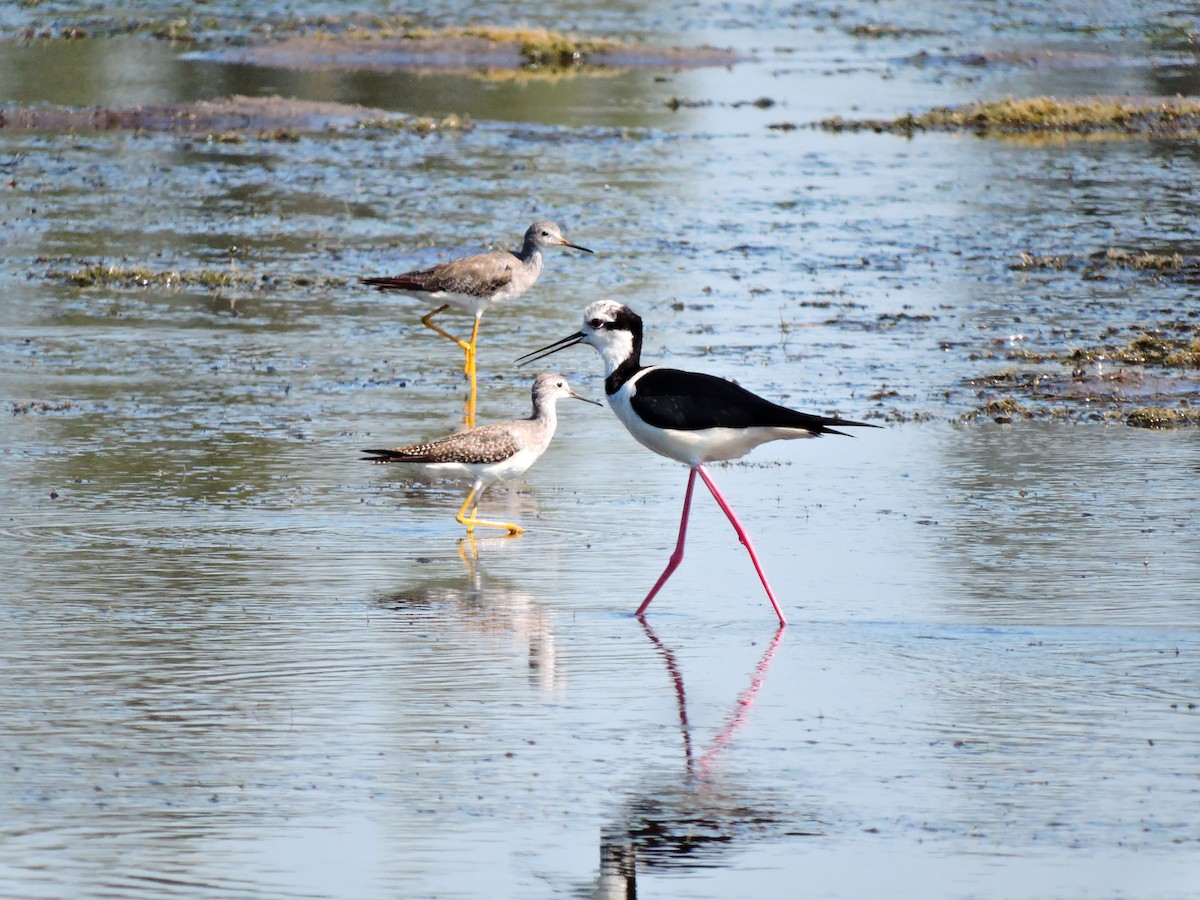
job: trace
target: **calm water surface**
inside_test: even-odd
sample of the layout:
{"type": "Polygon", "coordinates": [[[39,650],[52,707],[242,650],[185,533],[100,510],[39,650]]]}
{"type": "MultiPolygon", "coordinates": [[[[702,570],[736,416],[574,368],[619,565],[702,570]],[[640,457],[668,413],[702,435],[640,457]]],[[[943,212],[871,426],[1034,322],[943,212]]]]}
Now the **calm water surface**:
{"type": "MultiPolygon", "coordinates": [[[[1012,93],[1196,94],[1200,83],[1174,7],[1087,4],[1043,12],[1022,6],[849,5],[840,16],[735,5],[566,6],[551,24],[670,42],[730,45],[756,58],[729,68],[525,79],[256,69],[146,38],[0,44],[5,102],[128,106],[244,93],[335,100],[419,115],[471,114],[474,130],[428,136],[334,133],[230,144],[182,135],[0,133],[0,383],[9,406],[0,422],[0,723],[0,893],[14,896],[481,897],[762,897],[819,896],[1185,897],[1200,884],[1200,597],[1196,493],[1200,446],[1193,432],[1148,432],[1089,420],[959,424],[981,401],[971,380],[1010,367],[996,348],[1057,349],[1195,310],[1194,285],[1127,272],[1092,281],[1073,271],[1014,272],[1020,252],[1088,254],[1111,246],[1197,254],[1194,141],[1003,142],[934,134],[913,139],[768,128],[830,115],[882,115],[1012,93]],[[455,350],[420,327],[421,304],[366,292],[353,281],[511,242],[538,217],[552,217],[596,258],[554,254],[537,289],[483,322],[480,420],[524,414],[530,376],[513,358],[574,330],[588,300],[619,295],[647,318],[646,356],[715,372],[802,408],[897,424],[850,438],[770,445],[713,474],[749,528],[792,624],[780,634],[746,557],[714,503],[698,493],[686,559],[642,624],[631,615],[673,546],[686,471],[637,447],[607,410],[563,403],[557,442],[525,479],[487,495],[485,514],[529,527],[519,540],[482,535],[472,548],[453,519],[462,491],[359,462],[358,448],[407,442],[457,428],[464,394],[455,350]],[[212,268],[256,276],[219,289],[70,284],[63,275],[96,261],[164,270],[212,268]],[[909,29],[895,38],[859,39],[849,29],[886,21],[909,29]],[[708,103],[672,112],[671,97],[708,103]]],[[[549,360],[585,395],[603,394],[595,353],[580,347],[549,360]]],[[[5,33],[84,19],[69,3],[0,12],[5,33]]],[[[205,5],[231,35],[249,30],[241,4],[205,5]]],[[[482,5],[471,20],[500,20],[504,5],[482,5]]],[[[462,22],[445,3],[429,19],[462,22]]]]}

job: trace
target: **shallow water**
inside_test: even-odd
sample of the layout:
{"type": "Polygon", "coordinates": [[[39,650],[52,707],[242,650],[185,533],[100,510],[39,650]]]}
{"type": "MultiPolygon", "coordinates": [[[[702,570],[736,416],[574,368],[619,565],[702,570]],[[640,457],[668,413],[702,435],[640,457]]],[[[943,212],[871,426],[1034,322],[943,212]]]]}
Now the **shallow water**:
{"type": "MultiPolygon", "coordinates": [[[[0,558],[3,562],[0,722],[0,892],[20,896],[614,896],[631,886],[647,897],[792,896],[799,881],[812,896],[1188,896],[1200,878],[1200,569],[1195,551],[1198,444],[1193,431],[1149,432],[1101,422],[1107,405],[1073,401],[1071,421],[958,424],[985,399],[970,380],[1014,367],[1008,349],[1059,350],[1196,310],[1191,284],[1144,274],[1012,270],[1020,252],[1086,254],[1113,246],[1195,254],[1196,145],[1186,140],[1035,142],[770,130],[770,123],[884,114],[1012,93],[1198,93],[1193,53],[1168,36],[1180,16],[1164,6],[971,7],[849,6],[841,13],[639,4],[636,9],[562,7],[572,27],[736,48],[757,58],[730,68],[610,73],[541,80],[403,74],[260,71],[145,38],[0,46],[5,101],[121,106],[272,92],[424,115],[471,114],[473,131],[428,135],[331,132],[226,144],[201,135],[1,132],[0,372],[13,413],[0,420],[0,558]],[[686,472],[639,449],[608,411],[564,401],[556,443],[524,480],[489,494],[480,512],[529,528],[519,540],[482,535],[472,551],[452,518],[463,492],[359,462],[358,448],[406,442],[457,428],[464,400],[457,351],[419,326],[420,304],[360,290],[353,281],[515,241],[529,221],[546,215],[598,256],[553,255],[536,290],[483,322],[480,421],[523,414],[530,376],[513,358],[574,330],[586,301],[618,294],[647,317],[647,356],[719,373],[803,409],[905,423],[847,438],[771,445],[713,474],[748,527],[792,623],[781,636],[748,561],[714,503],[698,492],[686,559],[641,624],[630,615],[665,563],[676,533],[686,472]],[[161,270],[215,268],[256,277],[221,288],[70,284],[63,275],[96,260],[161,270]],[[883,20],[942,33],[859,40],[849,27],[883,20]],[[985,51],[1022,56],[981,66],[967,56],[985,51]],[[672,96],[710,105],[669,109],[672,96]]],[[[548,359],[585,395],[603,393],[595,354],[581,347],[548,359]]],[[[66,5],[0,13],[4,29],[71,21],[66,5]]],[[[247,24],[239,5],[207,4],[232,33],[247,24]]]]}

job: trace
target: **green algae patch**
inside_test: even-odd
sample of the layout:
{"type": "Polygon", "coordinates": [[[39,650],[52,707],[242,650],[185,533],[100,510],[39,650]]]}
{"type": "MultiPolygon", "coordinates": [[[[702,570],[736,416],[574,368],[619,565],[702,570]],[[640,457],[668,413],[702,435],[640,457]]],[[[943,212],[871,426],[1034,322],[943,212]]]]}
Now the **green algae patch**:
{"type": "Polygon", "coordinates": [[[526,65],[566,67],[582,64],[597,56],[618,51],[627,46],[615,40],[604,38],[588,38],[573,34],[558,32],[545,29],[531,29],[477,26],[460,30],[462,36],[479,38],[494,43],[517,46],[526,65]]]}
{"type": "Polygon", "coordinates": [[[1060,134],[1077,135],[1108,133],[1131,135],[1183,135],[1200,134],[1200,101],[1181,97],[1136,99],[1101,97],[1068,99],[1041,96],[976,102],[956,107],[938,107],[919,114],[909,113],[894,119],[845,119],[839,116],[817,121],[816,127],[829,132],[870,131],[911,136],[919,132],[969,132],[982,135],[1060,134]]]}
{"type": "Polygon", "coordinates": [[[251,285],[258,281],[254,276],[232,270],[204,268],[192,270],[155,271],[144,267],[102,263],[94,263],[69,272],[53,271],[46,274],[50,280],[61,280],[78,287],[91,287],[103,285],[112,285],[146,287],[151,286],[201,286],[214,289],[251,285]]]}
{"type": "Polygon", "coordinates": [[[846,33],[853,37],[864,39],[904,38],[937,36],[945,33],[933,29],[909,27],[889,22],[878,22],[855,25],[847,29],[846,33]]]}
{"type": "Polygon", "coordinates": [[[1076,349],[1070,356],[1070,360],[1081,361],[1108,360],[1128,364],[1154,366],[1169,369],[1200,369],[1200,336],[1194,336],[1195,326],[1185,325],[1182,333],[1170,334],[1163,330],[1145,331],[1138,334],[1121,347],[1106,346],[1076,349]]]}
{"type": "MultiPolygon", "coordinates": [[[[1115,328],[1110,328],[1093,342],[1058,348],[1033,349],[1021,347],[1009,349],[1002,353],[991,352],[972,354],[971,359],[1005,359],[1016,364],[1051,363],[1077,368],[1084,363],[1115,363],[1125,366],[1147,367],[1190,374],[1200,369],[1200,327],[1196,321],[1179,320],[1165,321],[1152,326],[1133,326],[1129,331],[1133,334],[1122,343],[1114,340],[1121,332],[1115,328]]],[[[1037,379],[1027,373],[1006,371],[972,380],[971,385],[984,387],[1027,388],[1035,385],[1037,379]]],[[[1116,378],[1115,372],[1106,377],[1116,378]]]]}
{"type": "Polygon", "coordinates": [[[474,123],[470,117],[451,114],[443,117],[431,117],[427,116],[415,117],[393,116],[388,115],[363,119],[355,122],[354,127],[359,130],[383,132],[406,132],[423,136],[439,132],[460,132],[469,131],[474,128],[474,123]]]}
{"type": "Polygon", "coordinates": [[[325,28],[306,34],[305,38],[330,44],[343,39],[384,43],[398,40],[424,42],[429,45],[462,50],[464,41],[476,40],[516,50],[528,65],[548,65],[565,67],[582,64],[596,55],[616,52],[628,46],[614,39],[591,37],[539,28],[478,25],[463,27],[436,29],[417,25],[406,19],[379,19],[372,21],[352,20],[340,29],[335,22],[327,22],[325,28]]]}
{"type": "Polygon", "coordinates": [[[1028,271],[1081,271],[1086,278],[1102,278],[1106,272],[1123,270],[1167,276],[1186,275],[1200,278],[1200,257],[1186,257],[1178,252],[1161,252],[1146,250],[1126,250],[1115,248],[1108,249],[1085,255],[1068,253],[1058,254],[1039,254],[1023,250],[1016,260],[1010,264],[1010,269],[1028,271]]]}
{"type": "Polygon", "coordinates": [[[1165,429],[1189,426],[1200,425],[1200,409],[1192,408],[1142,407],[1131,411],[1126,418],[1126,424],[1132,427],[1159,429],[1165,429]]]}
{"type": "Polygon", "coordinates": [[[997,399],[989,400],[982,406],[963,415],[961,420],[969,422],[985,418],[1001,424],[1008,424],[1017,419],[1030,419],[1034,417],[1034,411],[1020,403],[1012,397],[1003,397],[997,399]]]}
{"type": "Polygon", "coordinates": [[[278,39],[241,46],[215,46],[198,56],[220,62],[298,70],[445,71],[486,72],[499,71],[590,71],[594,69],[670,68],[729,65],[743,58],[733,51],[709,47],[663,47],[545,29],[482,25],[434,29],[413,24],[410,20],[355,17],[342,21],[325,19],[318,28],[298,28],[278,39]]]}
{"type": "Polygon", "coordinates": [[[962,416],[962,421],[992,420],[1006,424],[1025,419],[1042,420],[1095,421],[1158,428],[1200,424],[1200,328],[1199,313],[1188,318],[1162,322],[1152,326],[1135,326],[1122,334],[1115,328],[1106,329],[1096,340],[1074,348],[1054,348],[1005,354],[1012,367],[966,380],[963,384],[972,390],[980,406],[962,416]]]}
{"type": "Polygon", "coordinates": [[[114,286],[129,287],[148,287],[155,286],[172,288],[199,287],[214,291],[237,287],[242,288],[263,289],[287,286],[345,287],[349,280],[339,277],[318,277],[295,274],[275,276],[245,272],[233,268],[223,269],[208,268],[156,271],[142,266],[97,262],[72,270],[49,270],[45,276],[48,280],[59,281],[78,287],[114,286]]]}

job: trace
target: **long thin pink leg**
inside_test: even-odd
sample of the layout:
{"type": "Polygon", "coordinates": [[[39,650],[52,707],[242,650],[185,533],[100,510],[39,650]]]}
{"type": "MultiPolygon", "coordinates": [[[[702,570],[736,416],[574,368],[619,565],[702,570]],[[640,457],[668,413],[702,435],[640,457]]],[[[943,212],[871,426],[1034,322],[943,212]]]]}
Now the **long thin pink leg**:
{"type": "Polygon", "coordinates": [[[699,465],[693,470],[693,477],[697,470],[718,504],[730,520],[741,542],[746,548],[779,620],[780,626],[785,626],[787,622],[769,584],[748,534],[711,478],[703,465],[699,465]]]}
{"type": "Polygon", "coordinates": [[[654,597],[679,565],[683,558],[687,527],[697,468],[691,468],[686,492],[677,543],[666,568],[660,576],[651,590],[636,612],[636,616],[642,616],[654,597]]]}

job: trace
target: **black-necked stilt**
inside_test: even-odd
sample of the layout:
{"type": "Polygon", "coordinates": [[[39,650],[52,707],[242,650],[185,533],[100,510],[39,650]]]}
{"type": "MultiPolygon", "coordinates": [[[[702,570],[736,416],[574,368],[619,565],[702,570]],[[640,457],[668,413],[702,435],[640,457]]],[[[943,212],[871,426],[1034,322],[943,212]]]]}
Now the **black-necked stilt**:
{"type": "Polygon", "coordinates": [[[442,305],[425,315],[421,320],[425,326],[458,344],[465,352],[465,373],[471,382],[466,418],[468,428],[474,425],[477,390],[475,355],[480,319],[486,309],[521,295],[535,284],[543,270],[542,250],[563,245],[589,253],[593,251],[565,240],[557,224],[540,220],[531,225],[525,234],[520,252],[494,251],[452,260],[429,268],[387,277],[362,278],[361,283],[386,291],[396,291],[442,301],[442,305]],[[440,328],[431,319],[451,306],[474,316],[474,324],[470,341],[466,341],[440,328]]]}
{"type": "Polygon", "coordinates": [[[479,497],[490,485],[520,476],[531,467],[549,446],[556,429],[556,402],[563,398],[573,398],[599,406],[603,404],[577,395],[560,374],[540,374],[532,386],[533,414],[530,418],[486,425],[428,442],[392,449],[363,450],[370,462],[415,464],[426,472],[474,482],[456,518],[471,535],[475,525],[507,529],[511,537],[523,533],[524,529],[514,524],[482,520],[477,517],[479,497]]]}
{"type": "Polygon", "coordinates": [[[787,623],[758,559],[750,538],[705,468],[703,463],[739,458],[758,445],[773,440],[817,437],[826,434],[844,434],[830,426],[880,427],[859,422],[803,413],[772,403],[731,382],[711,375],[640,364],[643,331],[641,318],[624,304],[604,299],[586,307],[582,330],[521,358],[517,362],[530,362],[581,342],[595,347],[603,360],[606,374],[605,387],[609,405],[633,436],[650,450],[688,465],[690,472],[676,547],[666,568],[636,612],[640,616],[682,560],[694,483],[698,473],[730,521],[749,555],[782,626],[787,623]]]}

